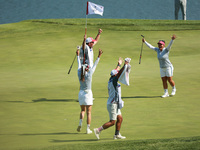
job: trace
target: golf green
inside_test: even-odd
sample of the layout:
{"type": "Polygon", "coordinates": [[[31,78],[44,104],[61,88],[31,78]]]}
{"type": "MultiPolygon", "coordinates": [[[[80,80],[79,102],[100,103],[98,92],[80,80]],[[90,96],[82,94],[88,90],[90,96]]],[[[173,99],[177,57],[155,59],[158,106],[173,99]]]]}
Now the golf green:
{"type": "MultiPolygon", "coordinates": [[[[108,96],[107,85],[111,70],[116,67],[118,58],[122,58],[131,57],[130,86],[122,85],[122,98],[126,103],[122,110],[123,122],[120,133],[128,138],[125,140],[126,146],[120,141],[122,149],[131,149],[131,143],[147,143],[149,139],[155,140],[151,144],[166,142],[164,139],[174,139],[166,141],[173,144],[168,145],[170,149],[180,149],[180,145],[188,144],[191,139],[192,142],[184,148],[198,149],[200,138],[193,138],[200,136],[200,95],[199,91],[200,87],[200,58],[200,51],[198,47],[200,36],[200,21],[148,20],[106,19],[88,19],[87,35],[95,38],[99,28],[103,29],[99,42],[94,48],[94,59],[97,59],[98,49],[101,48],[104,52],[93,76],[92,89],[95,100],[92,109],[92,118],[91,129],[99,127],[109,120],[106,105],[108,96]],[[173,43],[169,58],[174,67],[174,79],[177,90],[175,97],[161,98],[163,90],[158,61],[156,52],[152,51],[144,44],[141,63],[139,65],[139,59],[142,42],[142,35],[144,35],[146,40],[156,47],[158,40],[164,39],[168,45],[173,34],[176,34],[177,38],[173,43]],[[177,138],[181,138],[182,144],[173,140],[177,138]]],[[[101,133],[99,142],[93,134],[89,135],[85,134],[86,130],[86,117],[84,118],[82,131],[79,134],[76,130],[79,122],[80,107],[78,101],[79,84],[77,74],[77,62],[75,61],[70,74],[67,74],[75,55],[77,45],[81,45],[85,31],[85,19],[48,19],[46,20],[32,20],[9,24],[4,24],[0,25],[0,61],[0,119],[0,149],[8,150],[25,149],[87,149],[87,146],[91,145],[91,149],[102,149],[97,145],[102,145],[104,149],[110,148],[119,149],[120,145],[113,141],[114,127],[109,128],[101,133]]],[[[148,144],[142,146],[139,144],[137,149],[148,149],[148,144]]],[[[172,89],[168,83],[170,94],[172,89]]]]}

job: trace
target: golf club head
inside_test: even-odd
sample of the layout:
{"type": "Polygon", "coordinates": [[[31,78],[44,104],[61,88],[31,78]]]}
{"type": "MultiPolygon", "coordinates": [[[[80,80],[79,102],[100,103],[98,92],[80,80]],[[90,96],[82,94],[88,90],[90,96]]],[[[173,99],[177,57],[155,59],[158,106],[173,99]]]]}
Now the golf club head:
{"type": "Polygon", "coordinates": [[[142,34],[141,36],[144,38],[144,36],[142,34]]]}

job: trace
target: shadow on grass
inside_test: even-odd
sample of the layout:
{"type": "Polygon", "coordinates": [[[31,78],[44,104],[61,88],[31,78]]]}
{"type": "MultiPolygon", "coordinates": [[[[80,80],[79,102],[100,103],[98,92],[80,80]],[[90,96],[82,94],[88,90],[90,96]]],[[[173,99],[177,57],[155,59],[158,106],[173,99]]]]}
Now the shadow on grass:
{"type": "Polygon", "coordinates": [[[135,98],[161,98],[161,96],[132,96],[128,97],[122,97],[122,99],[135,98]]]}
{"type": "MultiPolygon", "coordinates": [[[[135,99],[142,98],[161,98],[161,96],[130,96],[128,97],[120,97],[123,99],[130,99],[128,98],[132,99],[131,98],[135,99]]],[[[103,98],[108,99],[108,97],[97,97],[99,98],[103,98]]]]}
{"type": "Polygon", "coordinates": [[[56,133],[30,133],[18,134],[21,136],[31,136],[44,135],[62,135],[75,134],[84,134],[82,133],[77,133],[63,132],[60,132],[56,133]]]}
{"type": "Polygon", "coordinates": [[[76,99],[51,99],[42,98],[35,100],[31,100],[34,102],[78,102],[78,100],[76,99]]]}
{"type": "Polygon", "coordinates": [[[40,99],[32,100],[32,102],[18,101],[0,101],[1,102],[17,103],[28,103],[43,102],[78,102],[78,100],[76,99],[53,99],[39,98],[40,99]]]}
{"type": "Polygon", "coordinates": [[[67,142],[74,142],[87,141],[87,142],[90,141],[90,142],[94,141],[98,141],[98,139],[85,139],[71,140],[59,140],[53,139],[48,142],[56,143],[67,142]]]}

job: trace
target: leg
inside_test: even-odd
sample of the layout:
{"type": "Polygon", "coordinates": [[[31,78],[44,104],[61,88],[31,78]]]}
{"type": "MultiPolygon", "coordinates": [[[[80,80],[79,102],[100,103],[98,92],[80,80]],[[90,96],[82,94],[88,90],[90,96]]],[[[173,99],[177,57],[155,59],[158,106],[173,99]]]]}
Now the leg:
{"type": "Polygon", "coordinates": [[[174,96],[176,93],[175,83],[172,79],[172,77],[167,77],[168,82],[169,82],[172,87],[172,91],[171,96],[174,96]]]}
{"type": "Polygon", "coordinates": [[[174,87],[175,85],[175,83],[172,79],[172,77],[167,77],[167,79],[171,86],[174,87]]]}
{"type": "Polygon", "coordinates": [[[168,91],[167,79],[166,75],[165,77],[160,77],[162,78],[163,86],[165,92],[164,95],[160,96],[163,98],[168,97],[169,96],[168,91]]]}
{"type": "Polygon", "coordinates": [[[79,106],[81,107],[80,118],[79,125],[77,129],[78,133],[79,132],[81,131],[82,123],[83,118],[84,120],[84,115],[86,110],[86,106],[84,105],[79,106]]]}
{"type": "Polygon", "coordinates": [[[113,138],[116,139],[125,139],[126,137],[121,135],[119,132],[120,130],[123,119],[122,115],[118,115],[117,117],[116,130],[115,134],[113,138]]]}
{"type": "Polygon", "coordinates": [[[168,89],[167,81],[167,77],[165,76],[166,77],[161,77],[162,79],[163,87],[164,89],[168,89]]]}
{"type": "Polygon", "coordinates": [[[84,105],[79,106],[81,107],[80,119],[84,120],[82,119],[84,119],[84,115],[86,110],[86,106],[84,105]]]}
{"type": "Polygon", "coordinates": [[[102,126],[104,130],[105,129],[106,129],[114,125],[115,124],[115,120],[110,120],[110,121],[106,123],[102,126]]]}
{"type": "Polygon", "coordinates": [[[96,139],[100,139],[99,134],[100,136],[100,132],[104,129],[106,129],[114,125],[115,124],[115,120],[110,120],[110,121],[106,123],[102,126],[98,128],[95,128],[94,130],[95,136],[98,138],[96,139]]]}
{"type": "Polygon", "coordinates": [[[186,20],[186,2],[187,4],[186,0],[182,0],[181,6],[182,16],[183,20],[186,20]]]}
{"type": "Polygon", "coordinates": [[[175,20],[178,20],[178,14],[180,6],[180,0],[175,0],[175,20]]]}
{"type": "Polygon", "coordinates": [[[86,106],[87,118],[87,128],[86,132],[87,134],[91,134],[92,132],[90,129],[91,119],[91,115],[92,105],[88,105],[86,106]]]}
{"type": "Polygon", "coordinates": [[[109,115],[110,121],[106,123],[102,126],[98,128],[95,128],[94,130],[95,136],[98,138],[96,139],[100,139],[100,137],[99,136],[101,131],[110,127],[114,125],[117,119],[117,104],[107,104],[107,109],[109,113],[109,115]]]}
{"type": "MultiPolygon", "coordinates": [[[[123,119],[122,115],[118,115],[117,117],[116,128],[116,132],[120,131],[121,126],[123,119]]],[[[115,135],[118,135],[120,133],[115,133],[115,135]]]]}
{"type": "Polygon", "coordinates": [[[86,109],[87,113],[87,124],[91,124],[91,115],[92,105],[90,105],[86,106],[87,111],[86,109]]]}

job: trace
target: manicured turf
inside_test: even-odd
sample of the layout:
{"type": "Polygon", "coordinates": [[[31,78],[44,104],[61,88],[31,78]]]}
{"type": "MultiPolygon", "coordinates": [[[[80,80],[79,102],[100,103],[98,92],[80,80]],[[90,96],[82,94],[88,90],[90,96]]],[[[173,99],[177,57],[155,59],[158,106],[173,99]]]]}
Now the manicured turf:
{"type": "MultiPolygon", "coordinates": [[[[147,20],[107,19],[88,19],[87,34],[89,36],[95,37],[99,28],[103,29],[100,41],[94,48],[95,60],[100,47],[104,52],[95,72],[93,76],[93,85],[92,89],[95,100],[92,112],[92,120],[91,129],[98,127],[109,120],[106,105],[108,95],[107,88],[107,83],[110,71],[116,66],[118,57],[132,57],[131,63],[132,67],[130,78],[130,87],[122,85],[122,97],[125,102],[125,106],[122,110],[124,121],[122,125],[121,133],[128,138],[123,141],[113,141],[114,127],[104,131],[101,134],[101,138],[98,142],[94,134],[90,135],[85,135],[86,125],[86,119],[85,117],[83,129],[81,133],[77,133],[76,130],[79,120],[80,107],[77,101],[79,89],[79,84],[77,76],[77,63],[75,62],[70,74],[67,73],[75,55],[76,45],[81,45],[85,30],[85,19],[49,19],[45,20],[33,20],[17,23],[0,25],[0,61],[0,92],[0,149],[75,149],[150,149],[199,149],[200,123],[200,99],[199,89],[200,77],[200,51],[198,47],[200,36],[200,21],[147,20]],[[149,49],[144,45],[143,50],[142,63],[138,65],[141,46],[141,34],[144,35],[146,40],[156,47],[157,40],[164,39],[168,45],[172,34],[176,34],[177,38],[172,47],[170,54],[170,59],[174,66],[174,79],[177,89],[177,93],[174,97],[170,97],[165,99],[159,98],[163,93],[162,83],[160,78],[158,61],[155,52],[149,49]]],[[[169,85],[169,93],[172,89],[169,85]]]]}

